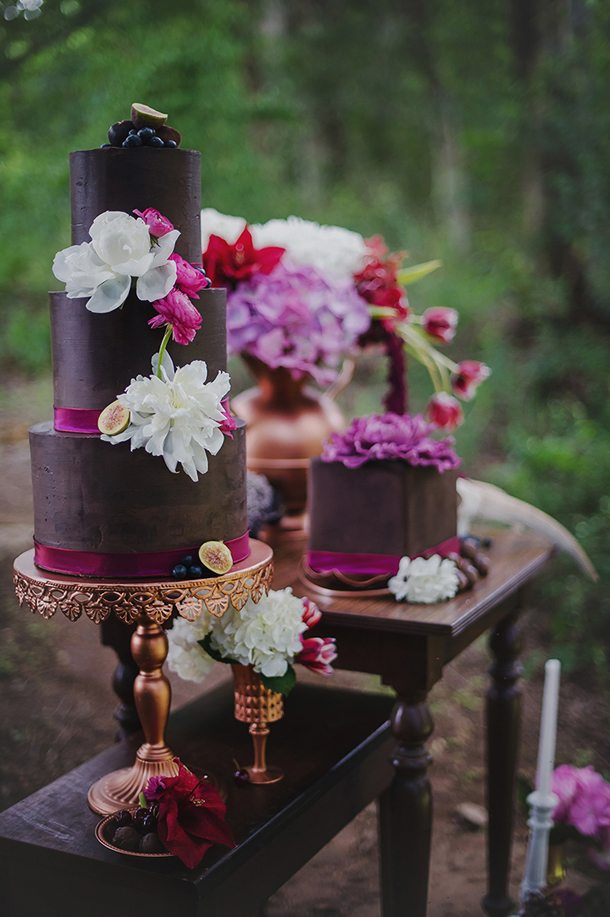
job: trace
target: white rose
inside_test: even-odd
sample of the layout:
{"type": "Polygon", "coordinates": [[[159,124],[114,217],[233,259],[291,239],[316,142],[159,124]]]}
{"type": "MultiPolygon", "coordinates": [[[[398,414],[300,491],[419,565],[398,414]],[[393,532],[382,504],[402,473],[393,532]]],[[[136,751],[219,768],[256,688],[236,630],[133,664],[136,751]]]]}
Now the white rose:
{"type": "Polygon", "coordinates": [[[428,558],[419,557],[412,560],[408,557],[402,557],[397,574],[389,580],[388,587],[398,601],[406,601],[416,603],[432,604],[452,598],[457,593],[459,582],[455,563],[448,559],[444,559],[435,554],[428,558]]]}

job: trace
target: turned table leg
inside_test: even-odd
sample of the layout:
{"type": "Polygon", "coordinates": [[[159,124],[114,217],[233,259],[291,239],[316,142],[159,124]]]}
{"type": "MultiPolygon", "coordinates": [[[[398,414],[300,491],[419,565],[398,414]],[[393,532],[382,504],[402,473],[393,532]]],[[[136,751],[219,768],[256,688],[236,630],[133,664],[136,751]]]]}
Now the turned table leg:
{"type": "Polygon", "coordinates": [[[128,625],[124,623],[114,615],[110,615],[101,625],[101,641],[103,645],[112,647],[119,659],[113,675],[112,686],[119,700],[119,705],[115,708],[114,717],[118,724],[117,741],[139,730],[141,726],[134,700],[134,683],[139,671],[131,653],[131,638],[136,625],[128,625]]]}
{"type": "Polygon", "coordinates": [[[428,707],[425,691],[398,699],[393,711],[391,721],[392,732],[398,743],[392,757],[395,774],[394,781],[379,799],[379,825],[381,860],[382,912],[384,917],[426,917],[432,821],[432,796],[427,770],[431,760],[425,745],[433,730],[433,721],[428,707]]]}
{"type": "Polygon", "coordinates": [[[488,838],[488,892],[481,903],[488,917],[508,917],[513,908],[508,889],[513,826],[515,787],[520,728],[521,694],[519,683],[522,667],[518,659],[521,643],[516,613],[502,620],[490,636],[490,648],[494,659],[490,668],[491,682],[487,698],[487,802],[489,815],[488,838]]]}

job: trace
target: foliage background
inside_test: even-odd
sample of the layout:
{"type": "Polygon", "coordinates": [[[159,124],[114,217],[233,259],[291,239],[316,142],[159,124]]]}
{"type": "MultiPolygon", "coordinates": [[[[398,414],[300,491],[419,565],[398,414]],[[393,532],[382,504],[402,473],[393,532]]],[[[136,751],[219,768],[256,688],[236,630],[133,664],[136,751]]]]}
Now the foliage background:
{"type": "MultiPolygon", "coordinates": [[[[50,372],[46,291],[55,285],[49,268],[55,251],[69,243],[68,150],[99,146],[110,123],[125,116],[131,100],[139,99],[169,112],[191,147],[202,149],[204,204],[257,221],[295,213],[318,221],[343,224],[368,235],[381,232],[393,248],[407,249],[415,261],[441,257],[444,269],[411,290],[414,306],[448,305],[461,310],[461,331],[454,355],[483,358],[495,371],[470,411],[458,441],[470,472],[495,482],[555,515],[577,535],[603,575],[599,587],[584,582],[568,562],[554,568],[540,598],[557,651],[567,665],[602,681],[609,657],[610,411],[608,393],[610,255],[609,251],[610,157],[610,7],[601,0],[385,0],[364,2],[309,0],[129,0],[45,0],[39,19],[0,21],[0,109],[4,137],[0,150],[0,305],[4,316],[0,349],[5,380],[50,372]]],[[[364,364],[348,406],[351,410],[376,410],[381,392],[381,369],[364,364]]],[[[425,384],[415,371],[414,408],[423,404],[425,384]]]]}

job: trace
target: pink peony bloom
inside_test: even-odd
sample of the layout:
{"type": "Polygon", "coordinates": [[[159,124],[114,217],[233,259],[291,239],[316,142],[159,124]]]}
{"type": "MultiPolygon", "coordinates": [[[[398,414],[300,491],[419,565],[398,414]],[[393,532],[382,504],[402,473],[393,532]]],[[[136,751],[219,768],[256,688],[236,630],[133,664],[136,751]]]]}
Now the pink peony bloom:
{"type": "Polygon", "coordinates": [[[322,614],[318,607],[312,600],[307,597],[302,598],[303,610],[303,615],[302,619],[309,629],[310,628],[316,625],[321,620],[322,614]]]}
{"type": "Polygon", "coordinates": [[[158,239],[174,229],[173,224],[157,210],[153,208],[147,208],[144,212],[134,209],[133,213],[142,219],[148,227],[150,234],[158,239]]]}
{"type": "Polygon", "coordinates": [[[476,394],[476,390],[479,384],[489,377],[491,371],[489,367],[483,363],[471,360],[466,360],[458,364],[458,371],[453,374],[451,382],[454,393],[464,400],[472,400],[476,394]]]}
{"type": "Polygon", "coordinates": [[[221,409],[225,418],[221,424],[220,427],[221,432],[226,436],[233,439],[233,431],[238,427],[235,419],[231,412],[230,404],[228,399],[221,402],[221,409]]]}
{"type": "Polygon", "coordinates": [[[458,312],[454,309],[442,307],[428,308],[423,315],[423,326],[426,333],[436,341],[445,344],[449,344],[454,338],[456,332],[458,320],[458,312]]]}
{"type": "Polygon", "coordinates": [[[463,421],[463,411],[458,401],[452,396],[444,392],[440,392],[432,396],[428,404],[427,415],[430,422],[440,429],[452,429],[460,425],[463,421]]]}
{"type": "Polygon", "coordinates": [[[303,638],[301,635],[302,649],[295,658],[295,662],[300,663],[312,671],[322,675],[329,675],[333,674],[332,663],[337,657],[335,642],[335,638],[323,638],[317,637],[303,638]]]}
{"type": "Polygon", "coordinates": [[[177,270],[176,285],[180,291],[184,293],[192,299],[199,299],[198,294],[200,290],[208,288],[212,283],[203,270],[198,269],[192,265],[178,254],[175,252],[169,256],[171,260],[175,262],[177,270]]]}
{"type": "Polygon", "coordinates": [[[589,837],[597,837],[610,826],[610,785],[606,783],[600,775],[596,774],[599,780],[593,781],[580,787],[570,808],[569,821],[582,835],[589,837]]]}
{"type": "Polygon", "coordinates": [[[174,287],[165,298],[152,303],[158,314],[148,321],[150,327],[157,328],[165,324],[172,325],[172,337],[178,344],[189,345],[193,340],[202,323],[202,317],[187,295],[174,287]]]}
{"type": "Polygon", "coordinates": [[[556,768],[553,774],[552,791],[558,798],[559,802],[553,813],[553,819],[555,823],[566,821],[577,791],[579,789],[578,776],[578,769],[572,765],[565,764],[556,768]]]}

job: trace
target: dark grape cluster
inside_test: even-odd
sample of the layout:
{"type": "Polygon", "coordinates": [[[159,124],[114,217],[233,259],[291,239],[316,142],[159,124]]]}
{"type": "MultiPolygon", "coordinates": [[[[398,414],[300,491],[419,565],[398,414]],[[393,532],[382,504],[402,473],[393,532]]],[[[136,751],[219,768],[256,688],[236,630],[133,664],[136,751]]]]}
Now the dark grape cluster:
{"type": "Polygon", "coordinates": [[[178,131],[165,124],[155,126],[138,124],[131,120],[123,120],[111,125],[108,131],[108,142],[101,146],[106,147],[120,147],[127,148],[145,146],[160,148],[177,148],[180,143],[181,137],[178,131]]]}
{"type": "Polygon", "coordinates": [[[108,831],[108,840],[120,849],[133,852],[150,853],[161,853],[166,852],[157,834],[157,821],[158,807],[154,804],[147,808],[140,807],[134,811],[124,810],[117,812],[110,823],[108,831]]]}
{"type": "Polygon", "coordinates": [[[203,579],[206,574],[202,565],[198,562],[198,558],[191,555],[186,555],[172,569],[171,574],[173,578],[178,580],[195,579],[203,579]]]}
{"type": "Polygon", "coordinates": [[[138,130],[134,128],[130,130],[127,136],[120,146],[125,147],[146,146],[159,147],[176,148],[177,145],[175,140],[168,140],[164,141],[152,127],[145,127],[138,130]]]}

